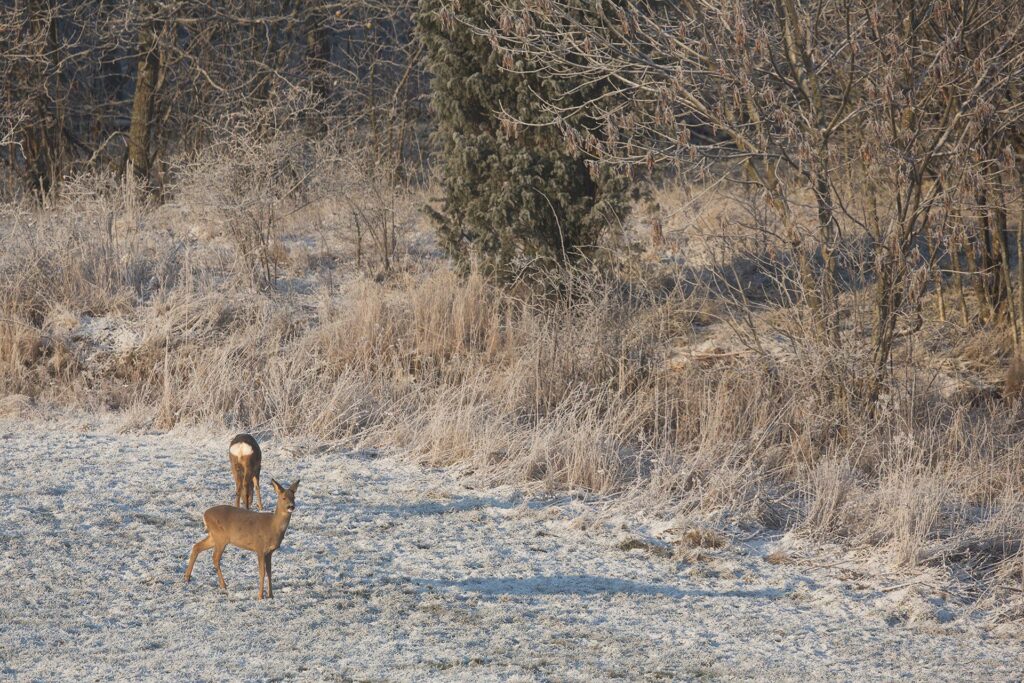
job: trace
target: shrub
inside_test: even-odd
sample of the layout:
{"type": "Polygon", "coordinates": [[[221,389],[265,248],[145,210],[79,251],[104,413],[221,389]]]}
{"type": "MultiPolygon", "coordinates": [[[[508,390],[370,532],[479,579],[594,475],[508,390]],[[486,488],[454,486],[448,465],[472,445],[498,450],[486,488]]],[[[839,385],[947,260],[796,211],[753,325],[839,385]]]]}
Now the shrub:
{"type": "Polygon", "coordinates": [[[560,100],[567,108],[599,94],[604,86],[530,76],[530,64],[505,62],[481,29],[495,21],[483,1],[461,2],[456,17],[438,0],[423,0],[417,19],[420,37],[427,49],[429,68],[433,75],[432,100],[436,118],[435,140],[444,194],[442,211],[432,211],[443,246],[461,265],[477,259],[485,271],[509,276],[529,265],[548,263],[564,264],[592,252],[606,227],[620,223],[626,207],[627,178],[614,170],[591,168],[583,152],[569,147],[555,124],[555,115],[543,109],[540,101],[560,100]]]}

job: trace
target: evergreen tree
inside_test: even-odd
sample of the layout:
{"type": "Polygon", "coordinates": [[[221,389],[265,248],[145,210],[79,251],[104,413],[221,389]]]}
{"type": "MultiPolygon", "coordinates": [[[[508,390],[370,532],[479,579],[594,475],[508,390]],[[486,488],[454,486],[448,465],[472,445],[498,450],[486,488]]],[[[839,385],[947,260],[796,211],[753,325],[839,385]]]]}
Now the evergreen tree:
{"type": "Polygon", "coordinates": [[[421,0],[417,23],[428,56],[436,130],[434,140],[445,199],[441,213],[432,211],[443,246],[464,267],[475,256],[486,270],[506,277],[522,269],[523,264],[565,264],[587,254],[597,244],[603,230],[625,217],[629,184],[625,175],[605,168],[589,169],[583,154],[566,146],[561,129],[553,125],[530,125],[551,123],[551,113],[544,111],[541,102],[581,100],[596,95],[600,84],[569,94],[578,84],[531,76],[529,63],[503,64],[504,56],[476,29],[494,25],[485,0],[462,0],[454,17],[450,5],[443,0],[421,0]],[[527,125],[502,125],[501,112],[527,125]]]}

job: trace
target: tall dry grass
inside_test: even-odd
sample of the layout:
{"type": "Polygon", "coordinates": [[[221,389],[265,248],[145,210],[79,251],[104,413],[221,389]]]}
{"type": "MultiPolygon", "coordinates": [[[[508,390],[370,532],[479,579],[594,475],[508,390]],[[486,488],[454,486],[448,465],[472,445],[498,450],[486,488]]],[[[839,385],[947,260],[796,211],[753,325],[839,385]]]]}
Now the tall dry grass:
{"type": "MultiPolygon", "coordinates": [[[[274,237],[282,272],[306,285],[257,290],[241,274],[247,267],[230,236],[195,237],[195,215],[141,204],[131,188],[92,177],[54,206],[3,206],[0,263],[0,394],[25,393],[40,404],[121,410],[137,425],[211,424],[349,444],[392,447],[433,465],[455,465],[489,482],[511,482],[538,490],[575,490],[614,495],[650,511],[728,527],[786,529],[811,539],[874,548],[901,565],[950,563],[1000,583],[1020,579],[1024,512],[1024,432],[1018,403],[943,395],[909,359],[897,370],[884,400],[871,411],[858,393],[867,360],[857,353],[794,342],[786,353],[683,355],[678,352],[713,327],[719,311],[707,290],[681,286],[641,267],[603,274],[582,270],[566,274],[561,296],[496,287],[476,274],[460,279],[442,264],[407,263],[388,277],[375,279],[330,256],[346,247],[305,238],[299,214],[274,237]]],[[[781,304],[770,315],[791,315],[781,304]]]]}

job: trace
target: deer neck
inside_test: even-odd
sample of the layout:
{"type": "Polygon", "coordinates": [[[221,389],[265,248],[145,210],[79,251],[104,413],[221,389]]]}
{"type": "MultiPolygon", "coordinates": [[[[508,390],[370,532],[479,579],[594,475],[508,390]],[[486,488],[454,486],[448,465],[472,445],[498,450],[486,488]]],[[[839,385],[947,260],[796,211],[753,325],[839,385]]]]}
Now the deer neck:
{"type": "Polygon", "coordinates": [[[284,536],[290,521],[291,514],[284,506],[280,506],[275,511],[272,522],[273,527],[279,541],[284,536]]]}

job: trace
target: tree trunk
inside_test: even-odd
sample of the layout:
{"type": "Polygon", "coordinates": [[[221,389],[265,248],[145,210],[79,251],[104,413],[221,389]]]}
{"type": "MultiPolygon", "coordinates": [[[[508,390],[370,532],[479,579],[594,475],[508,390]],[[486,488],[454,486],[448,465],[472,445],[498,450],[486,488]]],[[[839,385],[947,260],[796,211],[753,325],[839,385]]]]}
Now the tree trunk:
{"type": "Polygon", "coordinates": [[[966,329],[969,324],[970,318],[966,296],[965,285],[965,267],[962,263],[959,255],[966,252],[966,247],[963,239],[958,238],[957,248],[951,251],[950,258],[955,264],[957,273],[956,278],[958,297],[960,305],[961,319],[962,326],[966,329]],[[956,256],[955,261],[953,257],[954,253],[956,256]]]}
{"type": "MultiPolygon", "coordinates": [[[[1024,341],[1024,207],[1021,211],[1016,233],[1017,273],[1017,298],[1016,302],[1017,310],[1017,322],[1020,329],[1019,337],[1024,341]]],[[[1018,348],[1017,355],[1021,356],[1024,349],[1018,348]]]]}
{"type": "Polygon", "coordinates": [[[153,108],[160,68],[160,58],[154,24],[148,22],[140,29],[139,42],[139,52],[130,126],[128,138],[128,159],[138,177],[149,180],[150,146],[152,136],[153,108]]]}
{"type": "Polygon", "coordinates": [[[991,310],[992,322],[1006,314],[1003,305],[1006,298],[1006,291],[1004,287],[1004,275],[1001,271],[1001,252],[1006,252],[1006,247],[1003,233],[998,226],[998,222],[993,222],[993,208],[990,202],[988,190],[983,190],[978,197],[979,206],[981,213],[981,239],[982,252],[981,259],[984,275],[983,281],[991,310]]]}
{"type": "Polygon", "coordinates": [[[983,239],[977,234],[968,234],[964,247],[964,252],[971,281],[977,301],[981,323],[988,323],[992,318],[994,313],[989,297],[989,293],[984,280],[986,276],[984,269],[983,239]]]}
{"type": "Polygon", "coordinates": [[[892,349],[892,344],[895,337],[896,315],[898,304],[895,286],[901,279],[896,271],[899,266],[891,253],[878,268],[874,305],[875,317],[872,340],[873,370],[868,389],[868,400],[873,404],[878,398],[887,369],[892,349]]]}
{"type": "Polygon", "coordinates": [[[924,230],[927,240],[929,252],[929,256],[934,265],[934,270],[933,275],[936,293],[937,313],[939,321],[946,322],[947,316],[944,289],[943,262],[946,260],[947,255],[932,231],[926,226],[924,230]]]}
{"type": "Polygon", "coordinates": [[[307,72],[312,90],[325,101],[331,95],[331,87],[327,67],[330,62],[331,52],[330,34],[322,18],[317,15],[318,3],[307,3],[303,20],[306,32],[306,40],[305,59],[307,72]]]}
{"type": "Polygon", "coordinates": [[[1018,311],[1014,303],[1014,297],[1008,239],[1007,218],[1002,190],[998,189],[995,191],[997,204],[989,208],[994,218],[989,227],[994,232],[995,242],[999,257],[998,270],[998,284],[1001,295],[1000,306],[1005,312],[1007,318],[1012,327],[1014,344],[1014,349],[1019,352],[1022,340],[1018,311]]]}
{"type": "Polygon", "coordinates": [[[31,120],[24,133],[22,140],[22,149],[26,164],[26,181],[32,191],[46,194],[60,175],[60,139],[58,121],[52,99],[48,89],[56,42],[56,28],[51,0],[31,0],[27,5],[32,42],[38,59],[26,76],[26,82],[34,83],[34,91],[31,97],[30,115],[31,120]]]}
{"type": "Polygon", "coordinates": [[[835,260],[838,236],[838,226],[835,218],[830,187],[827,176],[821,172],[815,179],[814,189],[819,225],[819,232],[822,245],[823,271],[820,287],[821,291],[821,318],[819,322],[823,337],[834,346],[839,344],[839,310],[837,286],[837,266],[835,260]]]}

